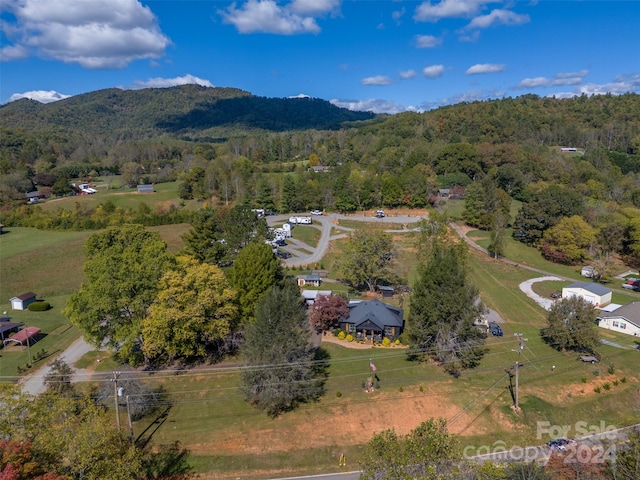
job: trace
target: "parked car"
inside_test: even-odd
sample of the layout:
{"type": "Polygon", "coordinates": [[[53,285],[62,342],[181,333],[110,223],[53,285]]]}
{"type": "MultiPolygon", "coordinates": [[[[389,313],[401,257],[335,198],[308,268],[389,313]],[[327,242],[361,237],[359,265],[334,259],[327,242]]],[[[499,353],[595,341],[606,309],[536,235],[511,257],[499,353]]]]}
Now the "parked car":
{"type": "Polygon", "coordinates": [[[376,213],[376,217],[379,218],[384,218],[385,216],[385,214],[383,210],[377,210],[376,213]]]}
{"type": "Polygon", "coordinates": [[[315,209],[317,210],[313,210],[309,213],[311,213],[311,215],[321,215],[324,213],[320,210],[315,209]]]}
{"type": "Polygon", "coordinates": [[[489,322],[489,331],[492,335],[497,336],[503,336],[503,332],[500,326],[495,322],[489,322]]]}
{"type": "Polygon", "coordinates": [[[561,298],[562,294],[559,292],[554,292],[550,294],[551,298],[556,299],[561,298]]]}
{"type": "Polygon", "coordinates": [[[580,355],[578,359],[583,362],[595,364],[595,363],[599,363],[599,359],[597,357],[590,355],[580,355]]]}
{"type": "Polygon", "coordinates": [[[288,252],[284,251],[279,251],[275,254],[279,257],[283,259],[287,259],[292,257],[292,254],[288,252]]]}

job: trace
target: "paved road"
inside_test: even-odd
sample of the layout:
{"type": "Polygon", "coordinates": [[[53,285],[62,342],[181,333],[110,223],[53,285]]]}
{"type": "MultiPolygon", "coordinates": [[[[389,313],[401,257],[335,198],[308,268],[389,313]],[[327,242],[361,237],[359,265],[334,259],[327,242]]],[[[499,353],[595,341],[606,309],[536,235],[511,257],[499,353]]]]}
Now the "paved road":
{"type": "MultiPolygon", "coordinates": [[[[387,216],[383,218],[378,218],[361,214],[345,215],[332,213],[328,215],[311,216],[313,222],[311,226],[321,230],[321,236],[316,246],[310,246],[294,238],[286,239],[288,246],[284,249],[291,252],[294,257],[284,260],[285,265],[292,267],[297,267],[320,262],[325,255],[331,241],[345,236],[354,229],[339,225],[339,220],[346,220],[368,222],[374,222],[382,224],[401,224],[408,228],[401,230],[385,230],[389,232],[404,232],[413,231],[408,226],[428,217],[429,216],[411,216],[407,215],[399,216],[387,216]],[[332,229],[336,229],[345,232],[331,235],[332,229]]],[[[284,223],[289,219],[290,215],[266,216],[268,225],[272,227],[284,223]]],[[[295,215],[307,215],[305,214],[291,214],[295,215]]],[[[295,234],[295,227],[293,233],[295,234]]]]}

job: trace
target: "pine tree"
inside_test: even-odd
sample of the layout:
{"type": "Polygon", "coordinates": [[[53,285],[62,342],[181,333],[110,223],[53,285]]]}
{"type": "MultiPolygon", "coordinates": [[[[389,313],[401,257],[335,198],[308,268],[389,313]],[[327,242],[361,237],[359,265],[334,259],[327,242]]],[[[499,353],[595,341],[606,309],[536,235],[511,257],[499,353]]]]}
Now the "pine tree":
{"type": "Polygon", "coordinates": [[[243,372],[242,379],[243,389],[247,400],[271,416],[276,416],[295,407],[300,403],[316,399],[323,393],[322,370],[314,366],[315,350],[310,341],[310,331],[305,306],[295,286],[287,286],[282,289],[276,287],[271,290],[258,305],[255,321],[247,326],[242,352],[248,366],[243,372]]]}
{"type": "Polygon", "coordinates": [[[279,284],[282,280],[282,270],[280,262],[273,253],[271,246],[256,241],[241,250],[227,274],[232,287],[238,292],[238,300],[240,311],[240,324],[244,325],[252,322],[254,318],[256,305],[272,287],[279,284]]]}
{"type": "Polygon", "coordinates": [[[414,357],[426,353],[442,363],[445,369],[455,375],[459,375],[462,369],[476,366],[485,352],[483,345],[485,335],[473,323],[482,316],[484,307],[480,301],[478,289],[467,279],[466,248],[464,244],[449,244],[440,237],[433,239],[433,244],[428,247],[429,259],[418,267],[418,276],[411,293],[411,305],[408,331],[413,348],[410,355],[414,357]]]}

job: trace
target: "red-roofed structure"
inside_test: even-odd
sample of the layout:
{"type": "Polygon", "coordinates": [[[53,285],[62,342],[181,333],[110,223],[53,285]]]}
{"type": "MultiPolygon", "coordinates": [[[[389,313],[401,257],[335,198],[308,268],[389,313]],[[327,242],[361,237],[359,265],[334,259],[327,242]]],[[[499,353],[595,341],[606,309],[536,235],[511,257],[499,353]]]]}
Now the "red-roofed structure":
{"type": "Polygon", "coordinates": [[[2,341],[5,345],[9,342],[14,342],[24,346],[26,342],[28,346],[33,343],[31,340],[41,333],[41,329],[36,327],[26,327],[21,330],[11,337],[2,341]]]}

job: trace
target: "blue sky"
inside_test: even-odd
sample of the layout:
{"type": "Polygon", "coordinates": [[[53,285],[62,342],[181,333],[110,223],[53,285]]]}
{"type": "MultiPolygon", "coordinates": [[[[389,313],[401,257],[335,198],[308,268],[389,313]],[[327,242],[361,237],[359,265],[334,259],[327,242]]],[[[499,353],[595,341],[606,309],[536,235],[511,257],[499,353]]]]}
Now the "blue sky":
{"type": "Polygon", "coordinates": [[[391,0],[240,0],[232,1],[179,0],[0,0],[0,104],[26,96],[45,102],[105,88],[132,89],[194,83],[210,86],[239,88],[260,96],[283,97],[302,95],[321,98],[347,108],[392,113],[408,110],[421,111],[459,102],[518,96],[529,93],[560,97],[586,94],[640,92],[640,0],[612,1],[510,1],[454,0],[409,1],[391,0]]]}

